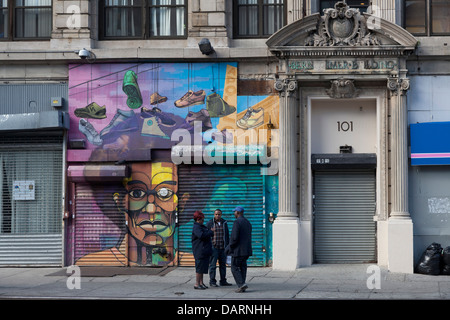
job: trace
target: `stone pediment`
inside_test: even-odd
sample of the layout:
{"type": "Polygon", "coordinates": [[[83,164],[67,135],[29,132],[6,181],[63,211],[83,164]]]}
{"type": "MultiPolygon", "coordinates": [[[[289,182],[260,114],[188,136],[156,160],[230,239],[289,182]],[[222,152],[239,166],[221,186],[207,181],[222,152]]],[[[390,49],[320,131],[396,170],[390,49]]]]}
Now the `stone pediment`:
{"type": "Polygon", "coordinates": [[[344,2],[337,2],[334,8],[325,9],[322,16],[318,13],[296,21],[279,30],[266,41],[269,50],[278,56],[306,56],[313,55],[318,56],[327,55],[357,55],[371,56],[390,55],[399,56],[413,52],[418,41],[407,31],[394,23],[367,13],[360,13],[358,9],[351,8],[344,2]]]}

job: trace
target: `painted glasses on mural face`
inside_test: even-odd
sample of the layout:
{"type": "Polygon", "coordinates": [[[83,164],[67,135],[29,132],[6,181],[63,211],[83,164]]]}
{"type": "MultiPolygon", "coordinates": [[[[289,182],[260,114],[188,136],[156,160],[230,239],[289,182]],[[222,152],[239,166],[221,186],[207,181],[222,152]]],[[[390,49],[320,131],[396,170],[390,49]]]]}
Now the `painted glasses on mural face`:
{"type": "Polygon", "coordinates": [[[160,245],[165,244],[167,239],[173,235],[175,224],[175,211],[178,200],[176,195],[177,189],[176,178],[172,164],[157,163],[145,165],[143,164],[132,164],[132,177],[125,181],[126,195],[124,201],[128,200],[128,211],[123,205],[121,210],[125,212],[128,217],[128,229],[130,234],[138,241],[146,245],[160,245]]]}

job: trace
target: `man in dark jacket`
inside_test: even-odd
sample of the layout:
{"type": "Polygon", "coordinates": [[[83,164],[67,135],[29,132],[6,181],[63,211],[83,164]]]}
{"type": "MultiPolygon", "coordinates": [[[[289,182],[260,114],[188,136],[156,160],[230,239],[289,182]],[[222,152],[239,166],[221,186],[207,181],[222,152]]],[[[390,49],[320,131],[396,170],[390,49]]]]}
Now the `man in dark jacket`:
{"type": "Polygon", "coordinates": [[[251,224],[244,216],[244,209],[239,206],[234,209],[234,215],[237,219],[234,222],[230,238],[230,242],[225,253],[232,255],[231,266],[231,271],[238,287],[237,292],[243,292],[249,287],[246,283],[247,265],[247,260],[252,254],[252,236],[251,238],[252,228],[251,224]]]}
{"type": "Polygon", "coordinates": [[[204,214],[200,211],[195,211],[194,216],[194,223],[192,233],[192,249],[195,261],[196,277],[196,283],[194,287],[196,289],[204,289],[209,288],[203,284],[203,275],[208,273],[209,260],[212,253],[212,246],[211,239],[214,233],[210,230],[203,224],[204,220],[204,214]]]}
{"type": "Polygon", "coordinates": [[[222,218],[222,212],[220,209],[216,209],[214,213],[214,217],[206,224],[206,227],[214,232],[214,235],[212,239],[212,254],[210,259],[209,266],[210,286],[218,287],[216,279],[216,266],[218,260],[219,264],[220,284],[222,286],[227,286],[232,285],[227,282],[226,277],[226,258],[225,249],[229,242],[229,230],[227,221],[222,218]]]}

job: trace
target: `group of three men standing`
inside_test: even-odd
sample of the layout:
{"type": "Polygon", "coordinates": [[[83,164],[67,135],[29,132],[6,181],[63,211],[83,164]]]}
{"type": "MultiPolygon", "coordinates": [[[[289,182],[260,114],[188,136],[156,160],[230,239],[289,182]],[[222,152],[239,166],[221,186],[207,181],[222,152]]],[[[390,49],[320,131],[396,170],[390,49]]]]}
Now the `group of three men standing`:
{"type": "Polygon", "coordinates": [[[210,286],[218,287],[216,276],[216,265],[219,261],[219,266],[220,286],[229,286],[226,277],[226,270],[227,256],[231,256],[231,271],[238,287],[237,292],[244,292],[249,286],[245,283],[247,270],[247,260],[252,254],[251,238],[252,228],[251,224],[244,216],[244,209],[239,206],[233,210],[235,219],[230,237],[229,233],[228,222],[222,218],[222,210],[216,209],[214,213],[214,217],[203,226],[204,214],[198,211],[194,215],[194,226],[192,235],[193,251],[196,264],[196,271],[197,275],[195,289],[204,289],[208,288],[203,284],[203,275],[205,272],[206,257],[210,251],[208,265],[208,269],[210,280],[210,286]],[[211,245],[211,250],[208,249],[211,245]]]}

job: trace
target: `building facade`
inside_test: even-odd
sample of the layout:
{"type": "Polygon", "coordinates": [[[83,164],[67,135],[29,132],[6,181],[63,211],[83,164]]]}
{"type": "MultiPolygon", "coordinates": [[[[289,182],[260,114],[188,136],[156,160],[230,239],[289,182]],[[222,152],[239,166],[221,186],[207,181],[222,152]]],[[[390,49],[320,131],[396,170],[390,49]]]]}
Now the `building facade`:
{"type": "Polygon", "coordinates": [[[2,137],[1,239],[5,250],[0,259],[2,265],[99,265],[130,266],[193,265],[190,238],[193,211],[203,209],[208,220],[219,207],[231,224],[234,218],[231,211],[237,205],[243,205],[254,227],[252,265],[291,269],[318,263],[376,263],[395,271],[411,273],[423,250],[433,241],[449,246],[447,172],[445,135],[448,118],[449,49],[450,29],[447,19],[450,5],[443,1],[348,1],[298,0],[249,1],[164,0],[158,1],[113,0],[43,1],[4,1],[0,57],[2,101],[0,129],[2,137]]]}

